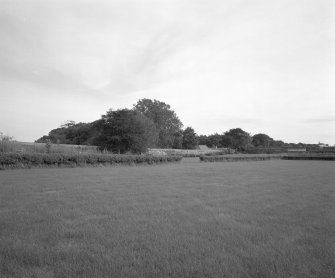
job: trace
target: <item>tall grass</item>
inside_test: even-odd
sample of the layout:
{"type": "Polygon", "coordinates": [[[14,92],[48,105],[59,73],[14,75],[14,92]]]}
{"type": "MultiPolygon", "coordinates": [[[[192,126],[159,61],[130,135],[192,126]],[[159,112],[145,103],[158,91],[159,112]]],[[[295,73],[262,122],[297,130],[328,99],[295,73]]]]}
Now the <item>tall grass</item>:
{"type": "Polygon", "coordinates": [[[12,140],[12,138],[8,136],[4,135],[0,132],[0,153],[7,152],[13,152],[17,150],[18,149],[17,142],[12,140]]]}

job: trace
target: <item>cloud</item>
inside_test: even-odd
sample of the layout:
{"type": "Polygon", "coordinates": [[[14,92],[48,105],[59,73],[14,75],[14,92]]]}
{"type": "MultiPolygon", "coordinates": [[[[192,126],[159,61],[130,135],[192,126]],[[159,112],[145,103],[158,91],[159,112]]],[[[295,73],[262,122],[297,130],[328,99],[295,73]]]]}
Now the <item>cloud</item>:
{"type": "MultiPolygon", "coordinates": [[[[79,105],[86,108],[77,111],[76,119],[84,118],[89,120],[112,106],[116,108],[130,105],[144,97],[159,99],[172,105],[185,124],[193,126],[199,133],[217,132],[238,126],[250,128],[256,132],[268,132],[275,135],[295,133],[297,138],[302,134],[301,123],[321,123],[332,125],[334,119],[320,116],[334,114],[334,32],[333,2],[329,0],[268,1],[264,0],[249,1],[245,0],[234,1],[166,0],[86,0],[80,1],[2,0],[0,14],[0,70],[1,92],[10,92],[2,97],[3,106],[14,107],[14,99],[30,98],[29,94],[44,100],[59,95],[58,105],[63,108],[53,107],[54,116],[60,108],[61,114],[73,117],[72,107],[79,105]],[[285,131],[288,125],[292,132],[285,131]]],[[[41,113],[48,114],[43,102],[29,103],[31,115],[37,124],[41,113]]],[[[314,124],[312,130],[319,134],[318,125],[314,124]]],[[[15,123],[19,125],[20,119],[18,115],[15,123]]],[[[21,109],[27,105],[22,101],[21,109]]]]}
{"type": "MultiPolygon", "coordinates": [[[[308,118],[303,120],[304,123],[318,124],[327,123],[335,123],[335,116],[331,115],[327,115],[325,116],[320,116],[313,118],[308,118]]],[[[334,127],[335,129],[335,126],[334,127]]]]}

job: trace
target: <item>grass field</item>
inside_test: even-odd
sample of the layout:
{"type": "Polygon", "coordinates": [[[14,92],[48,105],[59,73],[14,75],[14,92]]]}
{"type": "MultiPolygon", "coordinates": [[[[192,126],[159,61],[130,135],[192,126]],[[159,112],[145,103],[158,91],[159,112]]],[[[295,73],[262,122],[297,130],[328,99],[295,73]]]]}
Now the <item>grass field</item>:
{"type": "Polygon", "coordinates": [[[335,277],[335,171],[333,162],[321,161],[286,161],[282,160],[226,163],[201,163],[196,159],[186,159],[180,164],[149,166],[58,169],[41,169],[0,171],[0,277],[217,277],[335,277]]]}

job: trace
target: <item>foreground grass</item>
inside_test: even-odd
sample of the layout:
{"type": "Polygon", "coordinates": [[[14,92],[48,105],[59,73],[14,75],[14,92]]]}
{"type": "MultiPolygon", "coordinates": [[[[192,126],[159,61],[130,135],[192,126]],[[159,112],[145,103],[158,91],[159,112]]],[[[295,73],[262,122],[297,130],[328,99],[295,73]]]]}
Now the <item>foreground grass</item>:
{"type": "Polygon", "coordinates": [[[335,173],[333,163],[321,161],[274,161],[223,163],[199,163],[197,158],[187,163],[146,167],[87,168],[61,169],[37,169],[0,172],[0,277],[334,277],[335,273],[335,173]]]}

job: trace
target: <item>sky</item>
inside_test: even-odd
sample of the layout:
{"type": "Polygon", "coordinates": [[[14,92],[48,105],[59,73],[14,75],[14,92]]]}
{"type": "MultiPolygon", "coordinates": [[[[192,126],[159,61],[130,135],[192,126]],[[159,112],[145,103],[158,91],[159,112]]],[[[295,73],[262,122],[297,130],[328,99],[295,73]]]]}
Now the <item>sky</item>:
{"type": "Polygon", "coordinates": [[[264,133],[277,140],[292,142],[335,144],[335,6],[332,0],[171,0],[39,0],[0,0],[0,131],[19,141],[32,142],[68,120],[79,122],[89,122],[99,119],[108,109],[131,108],[141,98],[157,99],[169,104],[186,127],[192,126],[198,134],[222,133],[238,127],[252,134],[264,133]]]}

